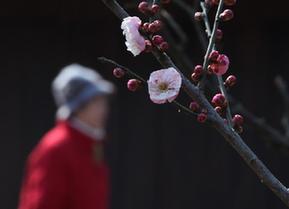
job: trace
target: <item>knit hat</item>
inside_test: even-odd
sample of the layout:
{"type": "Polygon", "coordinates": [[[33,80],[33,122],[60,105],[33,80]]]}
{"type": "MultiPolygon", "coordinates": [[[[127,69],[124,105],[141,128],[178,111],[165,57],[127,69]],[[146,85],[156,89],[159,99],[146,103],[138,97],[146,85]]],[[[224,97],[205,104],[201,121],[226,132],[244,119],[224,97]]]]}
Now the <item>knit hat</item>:
{"type": "Polygon", "coordinates": [[[63,68],[59,74],[56,77],[52,83],[52,91],[57,107],[58,105],[57,115],[57,119],[66,120],[76,111],[83,105],[91,100],[93,97],[109,95],[113,94],[115,89],[112,83],[104,79],[100,74],[93,70],[89,68],[82,66],[78,64],[72,64],[63,68]]]}

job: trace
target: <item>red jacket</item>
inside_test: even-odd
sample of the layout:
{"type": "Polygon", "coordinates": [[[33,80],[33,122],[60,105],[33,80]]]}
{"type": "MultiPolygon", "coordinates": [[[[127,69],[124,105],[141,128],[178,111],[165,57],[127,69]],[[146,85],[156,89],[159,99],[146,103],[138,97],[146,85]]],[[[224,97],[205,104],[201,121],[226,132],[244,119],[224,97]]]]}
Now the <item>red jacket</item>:
{"type": "Polygon", "coordinates": [[[73,128],[66,122],[59,122],[53,129],[46,134],[28,158],[24,180],[21,191],[20,198],[19,209],[108,209],[108,168],[104,161],[96,162],[93,151],[96,146],[103,146],[95,143],[102,143],[97,142],[73,128]]]}

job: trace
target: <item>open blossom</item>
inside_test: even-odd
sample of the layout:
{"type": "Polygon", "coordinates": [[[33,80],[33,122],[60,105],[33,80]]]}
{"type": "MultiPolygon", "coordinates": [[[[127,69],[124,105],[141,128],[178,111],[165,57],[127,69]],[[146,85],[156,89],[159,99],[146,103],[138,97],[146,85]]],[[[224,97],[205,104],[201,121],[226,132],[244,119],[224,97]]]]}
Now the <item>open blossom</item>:
{"type": "Polygon", "coordinates": [[[156,71],[152,72],[148,81],[148,87],[150,98],[154,103],[158,104],[162,104],[168,102],[172,102],[178,95],[181,87],[182,81],[181,75],[177,72],[177,70],[171,67],[172,68],[163,69],[156,71]]]}
{"type": "Polygon", "coordinates": [[[217,75],[222,75],[226,73],[229,67],[230,62],[228,57],[226,55],[222,54],[220,54],[217,59],[216,62],[212,63],[211,66],[212,71],[217,75]]]}
{"type": "Polygon", "coordinates": [[[145,40],[139,31],[139,27],[141,26],[141,21],[138,17],[134,16],[135,17],[130,17],[124,18],[121,25],[121,28],[123,31],[124,36],[125,34],[127,50],[129,51],[135,56],[139,55],[142,51],[144,51],[146,46],[145,41],[145,40]]]}

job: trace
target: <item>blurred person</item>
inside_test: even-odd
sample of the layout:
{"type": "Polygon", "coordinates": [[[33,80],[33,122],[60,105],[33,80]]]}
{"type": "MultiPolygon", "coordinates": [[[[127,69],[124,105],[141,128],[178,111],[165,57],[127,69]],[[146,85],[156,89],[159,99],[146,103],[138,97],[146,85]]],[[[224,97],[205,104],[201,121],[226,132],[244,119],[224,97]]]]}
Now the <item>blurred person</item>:
{"type": "Polygon", "coordinates": [[[40,141],[29,156],[26,166],[24,178],[20,194],[19,209],[108,209],[109,187],[109,173],[107,165],[103,157],[103,144],[106,134],[105,128],[107,117],[109,110],[109,96],[113,94],[114,88],[112,84],[104,79],[95,71],[77,64],[73,64],[64,68],[55,79],[52,84],[52,90],[55,101],[58,107],[57,114],[57,123],[40,141]]]}

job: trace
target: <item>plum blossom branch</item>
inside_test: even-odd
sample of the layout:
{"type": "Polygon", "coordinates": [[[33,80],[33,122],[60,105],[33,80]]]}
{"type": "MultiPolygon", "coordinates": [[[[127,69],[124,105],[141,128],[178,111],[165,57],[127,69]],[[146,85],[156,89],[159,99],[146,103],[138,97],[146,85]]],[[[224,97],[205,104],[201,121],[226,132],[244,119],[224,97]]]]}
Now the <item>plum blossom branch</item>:
{"type": "MultiPolygon", "coordinates": [[[[248,127],[256,130],[258,134],[262,136],[262,139],[265,139],[266,141],[279,146],[277,147],[285,148],[284,150],[288,155],[289,151],[289,135],[288,137],[289,128],[284,127],[287,132],[288,133],[284,135],[281,131],[276,129],[266,122],[266,120],[255,115],[243,106],[240,101],[238,101],[230,95],[228,94],[229,99],[232,104],[232,109],[234,112],[238,112],[242,114],[246,119],[250,125],[248,127]]],[[[173,51],[172,55],[179,55],[173,59],[181,63],[188,63],[184,67],[189,71],[193,65],[193,64],[186,53],[179,48],[175,48],[176,52],[173,51]]],[[[188,4],[181,0],[174,0],[173,2],[191,17],[195,14],[196,10],[188,4]]],[[[203,13],[203,18],[204,18],[207,36],[211,37],[211,30],[208,19],[208,13],[205,3],[201,1],[200,3],[203,13]]],[[[192,21],[193,25],[195,28],[204,49],[207,45],[207,42],[200,26],[197,21],[192,21]]],[[[282,91],[279,90],[284,100],[284,95],[289,95],[289,92],[284,94],[284,85],[278,82],[279,89],[282,89],[282,91]]],[[[289,105],[283,104],[285,105],[285,109],[289,107],[289,105]]],[[[172,44],[172,48],[177,44],[172,44]]],[[[177,30],[174,27],[173,30],[177,30]]],[[[168,33],[167,36],[171,36],[168,33]]]]}
{"type": "MultiPolygon", "coordinates": [[[[202,9],[202,18],[204,21],[205,26],[207,35],[210,41],[209,40],[209,45],[205,57],[203,65],[203,69],[207,69],[208,67],[209,61],[209,57],[211,52],[216,49],[216,43],[215,45],[217,34],[217,32],[220,20],[220,16],[223,7],[224,1],[221,0],[219,3],[217,12],[216,13],[213,29],[211,31],[211,27],[209,21],[207,8],[204,2],[200,2],[200,5],[202,9]]],[[[226,109],[226,118],[230,127],[233,128],[232,119],[232,114],[231,112],[229,99],[227,91],[224,85],[224,81],[223,80],[222,75],[217,75],[217,79],[220,91],[225,98],[227,102],[226,109]]],[[[205,74],[199,84],[200,89],[201,87],[202,89],[205,85],[206,74],[205,74]]]]}
{"type": "MultiPolygon", "coordinates": [[[[175,65],[167,54],[163,53],[158,50],[151,51],[163,67],[172,67],[176,69],[180,74],[182,78],[183,82],[182,81],[183,88],[188,95],[197,102],[204,108],[208,111],[209,122],[225,139],[236,151],[240,156],[246,163],[255,173],[259,178],[262,183],[263,183],[289,207],[289,192],[285,186],[278,180],[264,164],[255,154],[245,143],[241,137],[233,130],[228,126],[214,109],[206,98],[202,91],[198,87],[193,85],[182,73],[175,65]]],[[[115,0],[103,0],[110,9],[122,20],[126,17],[128,17],[128,15],[120,6],[115,0]]],[[[214,39],[216,34],[213,34],[212,39],[214,39]]],[[[219,5],[219,9],[223,8],[219,5]]],[[[219,3],[223,2],[222,0],[219,3]]]]}
{"type": "MultiPolygon", "coordinates": [[[[111,59],[109,59],[105,57],[98,57],[98,61],[103,64],[109,64],[122,69],[128,74],[140,80],[145,84],[147,84],[147,81],[142,77],[137,74],[133,71],[126,67],[118,63],[111,59]]],[[[196,116],[197,114],[185,106],[175,100],[171,102],[174,104],[174,105],[188,113],[196,116]]]]}
{"type": "MultiPolygon", "coordinates": [[[[246,120],[250,124],[249,128],[254,128],[263,138],[260,139],[266,139],[266,141],[274,144],[281,148],[289,154],[289,140],[288,133],[289,128],[285,128],[287,131],[287,136],[282,133],[278,130],[267,123],[266,120],[255,115],[244,107],[244,106],[241,102],[236,100],[235,98],[228,94],[229,100],[231,101],[233,110],[239,112],[244,116],[245,116],[246,120]]],[[[187,13],[190,17],[195,15],[196,10],[188,4],[181,0],[173,0],[183,11],[187,13]]],[[[206,5],[202,0],[200,3],[202,9],[204,21],[206,29],[207,34],[210,38],[211,30],[208,19],[208,13],[206,5]]],[[[206,41],[204,41],[204,37],[202,30],[199,26],[199,22],[195,21],[191,21],[194,26],[197,30],[198,35],[203,47],[206,47],[206,41]]],[[[178,51],[178,54],[181,54],[180,59],[184,58],[188,59],[187,55],[181,51],[178,51]]],[[[285,109],[289,107],[289,105],[285,105],[285,109]]],[[[280,92],[282,96],[285,94],[280,92]]],[[[284,95],[283,98],[284,100],[284,95]]]]}

